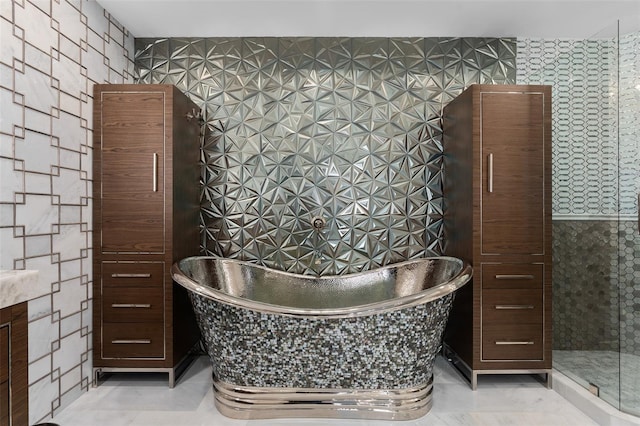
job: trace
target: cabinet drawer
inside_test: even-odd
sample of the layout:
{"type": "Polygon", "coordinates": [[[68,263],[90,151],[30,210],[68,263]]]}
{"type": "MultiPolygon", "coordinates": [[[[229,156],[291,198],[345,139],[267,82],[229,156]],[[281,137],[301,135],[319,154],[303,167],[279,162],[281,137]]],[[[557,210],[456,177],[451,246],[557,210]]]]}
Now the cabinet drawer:
{"type": "Polygon", "coordinates": [[[104,323],[102,333],[102,354],[103,358],[164,358],[164,328],[162,323],[145,324],[139,323],[104,323]]]}
{"type": "Polygon", "coordinates": [[[542,324],[543,320],[543,295],[542,290],[534,289],[485,289],[482,293],[482,320],[483,324],[542,324]]]}
{"type": "Polygon", "coordinates": [[[164,279],[164,262],[146,263],[126,263],[102,262],[102,287],[162,287],[164,279]]]}
{"type": "Polygon", "coordinates": [[[540,264],[482,264],[482,289],[543,289],[544,265],[540,264]]]}
{"type": "Polygon", "coordinates": [[[542,325],[523,324],[523,325],[513,324],[507,325],[491,325],[483,326],[482,335],[482,356],[483,360],[543,360],[543,329],[542,325]]]}
{"type": "Polygon", "coordinates": [[[105,288],[102,295],[103,321],[108,323],[121,322],[162,322],[164,309],[164,293],[162,288],[143,288],[134,287],[132,288],[105,288]]]}

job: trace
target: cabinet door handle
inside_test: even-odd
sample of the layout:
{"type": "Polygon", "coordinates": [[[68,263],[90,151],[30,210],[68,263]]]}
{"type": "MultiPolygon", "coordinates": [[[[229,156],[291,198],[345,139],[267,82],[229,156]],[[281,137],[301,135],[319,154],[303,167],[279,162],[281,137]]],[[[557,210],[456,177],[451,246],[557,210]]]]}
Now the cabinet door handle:
{"type": "Polygon", "coordinates": [[[521,310],[534,309],[534,305],[495,305],[495,309],[500,310],[521,310]]]}
{"type": "Polygon", "coordinates": [[[150,273],[114,273],[110,275],[113,278],[148,278],[152,277],[150,273]]]}
{"type": "Polygon", "coordinates": [[[532,345],[535,343],[532,341],[496,341],[495,344],[498,345],[532,345]]]}
{"type": "Polygon", "coordinates": [[[148,339],[118,339],[116,340],[112,340],[111,343],[114,344],[150,344],[152,340],[148,339]]]}
{"type": "Polygon", "coordinates": [[[494,167],[493,155],[491,152],[488,156],[487,160],[488,164],[488,192],[491,193],[493,192],[493,165],[494,167]]]}
{"type": "Polygon", "coordinates": [[[151,308],[151,304],[122,304],[114,303],[110,305],[113,308],[151,308]]]}
{"type": "Polygon", "coordinates": [[[158,170],[158,154],[153,152],[153,192],[157,192],[158,188],[158,178],[157,174],[158,170]]]}
{"type": "Polygon", "coordinates": [[[497,274],[496,276],[495,274],[495,279],[500,280],[533,280],[534,276],[533,275],[523,274],[497,274]]]}

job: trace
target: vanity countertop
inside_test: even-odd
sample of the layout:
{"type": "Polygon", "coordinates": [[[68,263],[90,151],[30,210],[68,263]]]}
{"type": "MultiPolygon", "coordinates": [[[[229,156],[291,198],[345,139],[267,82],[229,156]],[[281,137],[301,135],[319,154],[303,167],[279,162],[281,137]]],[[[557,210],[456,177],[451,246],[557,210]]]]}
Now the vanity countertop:
{"type": "Polygon", "coordinates": [[[40,297],[51,292],[51,286],[46,284],[39,279],[39,272],[36,270],[0,270],[0,309],[40,297]]]}

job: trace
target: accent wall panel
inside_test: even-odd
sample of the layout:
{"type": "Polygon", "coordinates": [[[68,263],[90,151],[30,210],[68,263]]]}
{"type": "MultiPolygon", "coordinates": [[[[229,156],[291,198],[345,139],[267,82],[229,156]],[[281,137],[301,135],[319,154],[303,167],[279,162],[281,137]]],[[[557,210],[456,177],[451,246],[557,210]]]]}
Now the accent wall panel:
{"type": "Polygon", "coordinates": [[[443,183],[441,109],[471,83],[506,84],[515,82],[515,39],[485,38],[336,38],[274,38],[136,39],[136,74],[139,83],[171,83],[187,93],[205,112],[208,135],[202,148],[201,250],[207,253],[249,260],[292,272],[340,274],[368,269],[406,259],[442,253],[443,183]],[[309,223],[314,216],[322,216],[328,225],[319,233],[309,223]]]}

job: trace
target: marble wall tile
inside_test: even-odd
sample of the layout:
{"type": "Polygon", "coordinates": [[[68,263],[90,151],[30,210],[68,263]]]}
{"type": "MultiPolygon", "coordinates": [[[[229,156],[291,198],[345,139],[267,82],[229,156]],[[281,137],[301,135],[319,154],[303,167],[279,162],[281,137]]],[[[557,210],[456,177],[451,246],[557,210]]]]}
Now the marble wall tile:
{"type": "Polygon", "coordinates": [[[61,409],[89,387],[91,334],[91,262],[89,246],[91,242],[91,144],[92,84],[105,82],[124,83],[132,81],[134,39],[125,28],[112,24],[113,18],[94,0],[1,0],[0,5],[0,107],[3,111],[0,115],[0,212],[0,269],[34,268],[40,271],[40,277],[51,284],[51,295],[29,302],[30,383],[30,424],[37,423],[61,409]]]}

